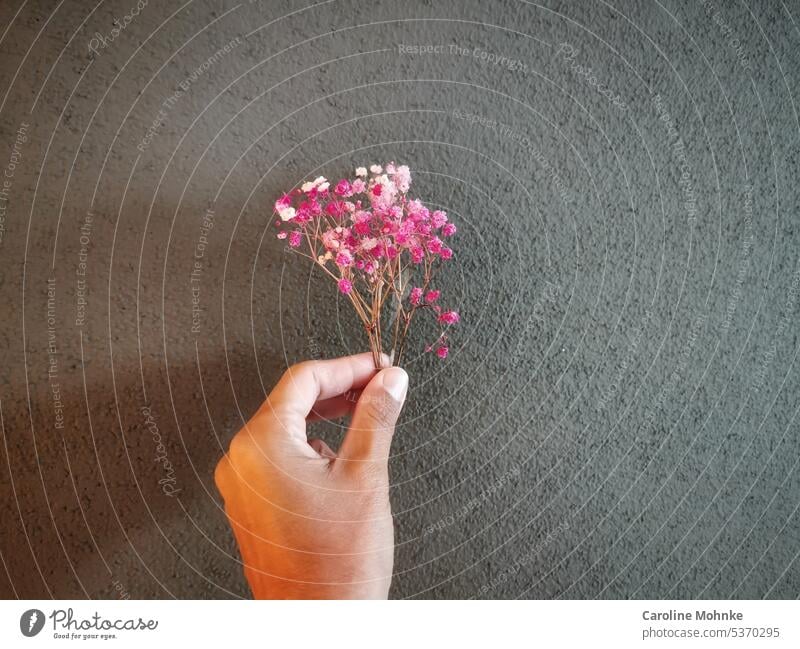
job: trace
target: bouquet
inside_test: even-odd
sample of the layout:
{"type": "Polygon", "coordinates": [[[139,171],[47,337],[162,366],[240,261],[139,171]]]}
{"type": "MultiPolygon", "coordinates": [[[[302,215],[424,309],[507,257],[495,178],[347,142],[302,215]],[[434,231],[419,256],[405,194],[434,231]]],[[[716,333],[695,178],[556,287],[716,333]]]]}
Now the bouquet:
{"type": "Polygon", "coordinates": [[[439,336],[424,348],[443,359],[448,355],[448,328],[460,321],[458,312],[440,307],[440,290],[435,288],[434,279],[443,265],[453,257],[453,250],[444,242],[456,233],[456,227],[442,210],[429,210],[420,200],[409,197],[411,174],[408,166],[390,164],[356,168],[354,177],[342,179],[333,185],[322,175],[281,196],[273,205],[277,214],[278,239],[287,240],[290,248],[320,267],[352,304],[366,332],[376,368],[382,365],[381,354],[386,351],[392,364],[401,363],[410,326],[416,314],[424,312],[435,319],[439,336]]]}

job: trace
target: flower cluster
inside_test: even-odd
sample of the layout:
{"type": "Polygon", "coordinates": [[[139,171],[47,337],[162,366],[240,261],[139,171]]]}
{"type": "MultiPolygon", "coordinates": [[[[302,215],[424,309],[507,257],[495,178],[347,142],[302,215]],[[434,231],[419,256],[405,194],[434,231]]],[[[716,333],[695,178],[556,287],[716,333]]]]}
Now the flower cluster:
{"type": "Polygon", "coordinates": [[[285,239],[291,248],[308,257],[336,282],[339,291],[350,299],[366,330],[377,368],[383,351],[385,324],[384,305],[393,304],[388,324],[391,338],[390,357],[395,365],[400,363],[408,330],[415,314],[426,312],[433,316],[439,327],[439,336],[426,349],[445,359],[448,354],[447,329],[460,320],[457,311],[444,309],[439,305],[440,291],[432,287],[433,280],[443,263],[451,259],[454,253],[447,243],[457,230],[444,211],[428,209],[420,200],[407,196],[412,181],[409,166],[389,164],[355,168],[354,177],[342,179],[333,185],[321,176],[282,196],[275,203],[279,239],[285,239]]]}

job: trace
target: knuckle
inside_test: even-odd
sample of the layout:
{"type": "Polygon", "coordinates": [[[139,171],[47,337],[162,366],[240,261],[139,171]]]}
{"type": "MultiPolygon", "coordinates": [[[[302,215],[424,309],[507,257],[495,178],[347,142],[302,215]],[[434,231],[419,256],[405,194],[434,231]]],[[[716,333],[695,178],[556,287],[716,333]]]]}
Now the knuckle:
{"type": "Polygon", "coordinates": [[[219,491],[223,491],[227,484],[227,480],[230,469],[228,456],[226,455],[221,458],[215,467],[214,476],[215,483],[219,491]]]}
{"type": "Polygon", "coordinates": [[[235,463],[240,462],[249,455],[250,451],[252,445],[248,435],[244,435],[239,431],[231,440],[229,447],[228,456],[231,462],[235,463]]]}
{"type": "Polygon", "coordinates": [[[315,360],[306,360],[294,364],[287,368],[285,375],[290,378],[298,377],[302,375],[313,371],[318,362],[315,360]]]}

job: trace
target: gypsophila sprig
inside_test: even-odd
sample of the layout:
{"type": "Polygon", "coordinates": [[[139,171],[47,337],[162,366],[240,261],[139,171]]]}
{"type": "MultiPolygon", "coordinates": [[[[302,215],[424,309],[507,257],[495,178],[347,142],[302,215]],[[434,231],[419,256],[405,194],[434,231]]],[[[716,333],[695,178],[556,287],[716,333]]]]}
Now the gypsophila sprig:
{"type": "Polygon", "coordinates": [[[433,288],[433,281],[443,264],[453,257],[453,251],[444,241],[456,234],[456,227],[442,210],[431,211],[419,200],[407,196],[412,181],[409,166],[389,164],[355,168],[354,177],[342,179],[333,185],[321,176],[282,196],[275,203],[279,239],[287,241],[290,248],[319,266],[336,284],[339,291],[350,300],[367,333],[376,368],[381,366],[381,353],[387,351],[392,364],[400,364],[411,322],[417,314],[429,314],[438,328],[438,337],[424,348],[443,359],[448,356],[448,329],[461,319],[457,311],[444,309],[440,304],[440,290],[433,288]]]}

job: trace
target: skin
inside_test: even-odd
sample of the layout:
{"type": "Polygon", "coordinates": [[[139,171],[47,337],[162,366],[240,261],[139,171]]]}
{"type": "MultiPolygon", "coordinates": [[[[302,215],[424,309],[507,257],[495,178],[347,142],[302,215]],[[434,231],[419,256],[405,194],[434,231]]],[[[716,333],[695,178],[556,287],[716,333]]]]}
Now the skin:
{"type": "Polygon", "coordinates": [[[388,460],[394,428],[407,393],[408,375],[397,366],[376,371],[371,353],[336,359],[304,362],[289,368],[257,412],[233,438],[229,450],[216,467],[215,480],[225,504],[225,510],[239,546],[246,577],[255,598],[284,599],[358,599],[387,598],[393,569],[394,532],[389,496],[388,460]],[[352,414],[351,425],[338,452],[334,452],[322,440],[306,438],[306,423],[316,419],[334,419],[352,414]]]}

